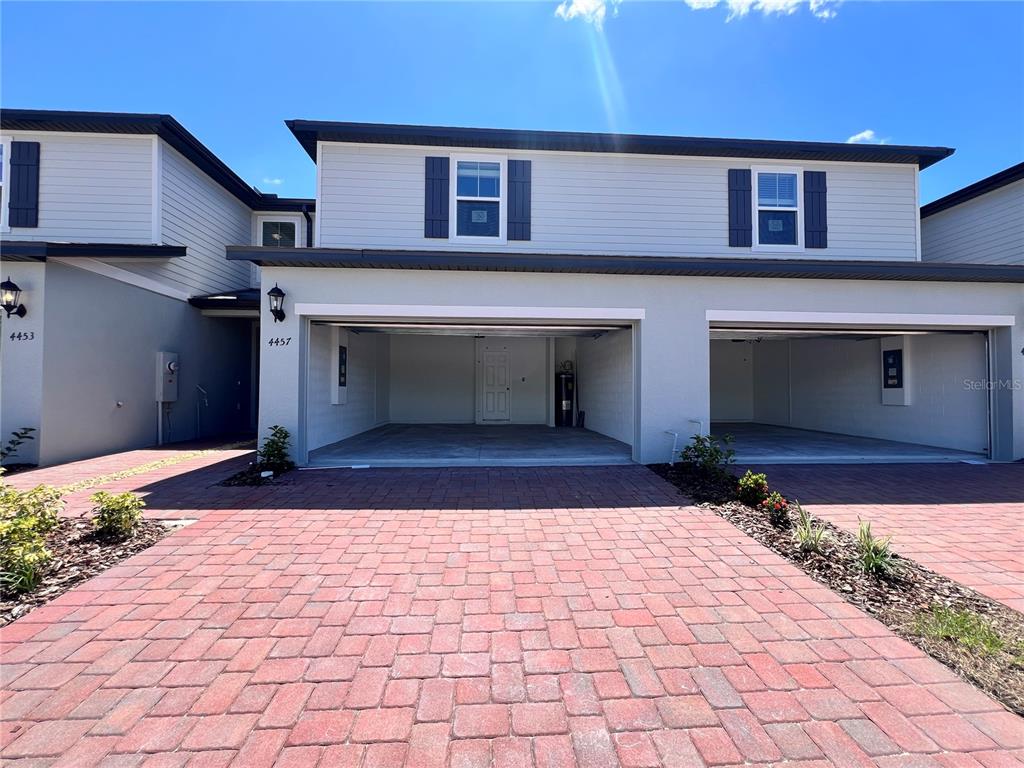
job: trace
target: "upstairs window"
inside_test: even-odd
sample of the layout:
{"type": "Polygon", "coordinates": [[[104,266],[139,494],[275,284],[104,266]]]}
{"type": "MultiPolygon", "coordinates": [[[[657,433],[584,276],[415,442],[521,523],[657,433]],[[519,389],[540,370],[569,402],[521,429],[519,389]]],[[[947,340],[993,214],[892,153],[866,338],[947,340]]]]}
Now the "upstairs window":
{"type": "Polygon", "coordinates": [[[296,247],[296,240],[297,224],[292,221],[268,220],[260,220],[260,245],[266,247],[272,247],[291,248],[296,247]]]}
{"type": "Polygon", "coordinates": [[[454,189],[456,219],[455,238],[483,238],[501,240],[504,236],[503,220],[504,214],[503,178],[505,166],[504,159],[456,159],[454,160],[456,181],[454,189]]]}
{"type": "Polygon", "coordinates": [[[799,172],[795,170],[775,170],[769,171],[755,170],[756,211],[754,218],[756,230],[756,246],[781,247],[800,247],[800,207],[799,172]]]}

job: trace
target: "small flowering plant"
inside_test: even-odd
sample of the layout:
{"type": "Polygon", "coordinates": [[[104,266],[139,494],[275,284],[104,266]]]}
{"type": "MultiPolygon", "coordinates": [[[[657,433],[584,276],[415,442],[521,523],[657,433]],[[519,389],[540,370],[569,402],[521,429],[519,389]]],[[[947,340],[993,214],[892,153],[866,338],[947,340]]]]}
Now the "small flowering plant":
{"type": "Polygon", "coordinates": [[[771,524],[777,527],[786,527],[789,523],[789,505],[787,500],[777,491],[772,491],[759,505],[759,509],[766,512],[771,524]]]}

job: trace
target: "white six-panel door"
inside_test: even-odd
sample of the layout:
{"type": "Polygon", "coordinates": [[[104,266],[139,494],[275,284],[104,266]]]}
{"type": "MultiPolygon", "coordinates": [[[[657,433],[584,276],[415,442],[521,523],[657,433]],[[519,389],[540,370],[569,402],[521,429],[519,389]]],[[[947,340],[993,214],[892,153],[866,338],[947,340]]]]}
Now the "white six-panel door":
{"type": "Polygon", "coordinates": [[[510,399],[510,354],[506,347],[489,348],[485,346],[480,350],[481,370],[481,378],[480,401],[478,407],[478,423],[494,423],[509,422],[511,418],[510,399]]]}

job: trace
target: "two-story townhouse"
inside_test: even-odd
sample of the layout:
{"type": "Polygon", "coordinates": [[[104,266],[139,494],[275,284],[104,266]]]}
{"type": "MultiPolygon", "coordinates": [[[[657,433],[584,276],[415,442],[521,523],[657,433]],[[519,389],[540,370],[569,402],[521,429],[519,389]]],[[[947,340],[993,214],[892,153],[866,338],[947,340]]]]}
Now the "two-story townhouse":
{"type": "Polygon", "coordinates": [[[251,188],[171,116],[3,109],[0,115],[0,270],[13,312],[4,312],[0,352],[0,435],[5,443],[11,431],[28,426],[37,432],[9,461],[49,464],[128,448],[249,430],[255,426],[258,313],[254,308],[257,268],[225,259],[225,246],[252,243],[303,247],[311,230],[313,200],[280,199],[251,188]]]}
{"type": "Polygon", "coordinates": [[[1024,390],[1011,384],[1024,380],[1024,269],[1017,266],[921,263],[918,172],[953,153],[946,148],[642,136],[291,121],[287,124],[318,167],[313,248],[228,247],[228,259],[260,265],[262,299],[260,427],[281,424],[293,431],[297,461],[315,466],[364,464],[516,464],[667,460],[674,442],[698,431],[733,432],[740,457],[759,461],[946,460],[1014,459],[1024,457],[1024,390]],[[566,422],[585,429],[551,429],[566,422]]]}
{"type": "Polygon", "coordinates": [[[1024,265],[1024,163],[1019,163],[921,207],[922,258],[927,261],[1024,265]]]}

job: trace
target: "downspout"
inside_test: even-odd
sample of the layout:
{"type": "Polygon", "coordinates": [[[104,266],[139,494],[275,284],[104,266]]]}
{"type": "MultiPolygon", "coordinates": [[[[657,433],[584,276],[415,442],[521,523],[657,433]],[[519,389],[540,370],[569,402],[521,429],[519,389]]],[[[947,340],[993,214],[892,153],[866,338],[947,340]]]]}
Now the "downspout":
{"type": "Polygon", "coordinates": [[[313,224],[312,219],[309,213],[307,204],[303,204],[301,210],[306,222],[306,247],[313,247],[313,224]]]}

